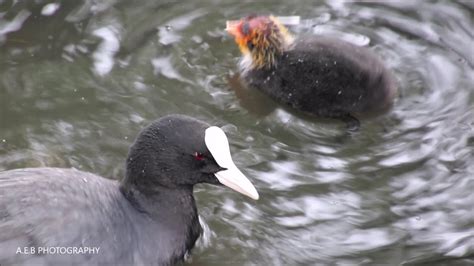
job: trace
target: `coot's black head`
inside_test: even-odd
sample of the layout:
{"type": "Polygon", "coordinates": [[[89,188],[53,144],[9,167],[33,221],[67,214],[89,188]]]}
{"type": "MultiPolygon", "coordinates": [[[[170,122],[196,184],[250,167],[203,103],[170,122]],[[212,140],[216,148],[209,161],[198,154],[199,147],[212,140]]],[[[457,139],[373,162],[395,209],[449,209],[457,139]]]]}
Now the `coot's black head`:
{"type": "Polygon", "coordinates": [[[220,128],[211,126],[193,118],[181,115],[171,115],[162,118],[152,123],[140,132],[129,152],[126,165],[126,184],[135,186],[138,190],[153,190],[153,188],[188,188],[198,183],[223,184],[254,199],[258,199],[258,194],[253,185],[237,168],[231,159],[228,142],[225,134],[220,128]]]}
{"type": "Polygon", "coordinates": [[[227,21],[226,30],[232,35],[233,35],[244,57],[244,59],[251,60],[250,67],[257,68],[269,67],[275,65],[275,57],[290,46],[293,41],[293,38],[286,27],[281,24],[275,16],[249,16],[236,21],[227,21]]]}

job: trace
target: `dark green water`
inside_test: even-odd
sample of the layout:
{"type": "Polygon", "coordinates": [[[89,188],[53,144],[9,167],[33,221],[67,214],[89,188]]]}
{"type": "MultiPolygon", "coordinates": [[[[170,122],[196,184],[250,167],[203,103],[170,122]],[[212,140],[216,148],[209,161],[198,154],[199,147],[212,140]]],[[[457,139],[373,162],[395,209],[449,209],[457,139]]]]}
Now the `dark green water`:
{"type": "Polygon", "coordinates": [[[198,1],[165,2],[161,1],[18,1],[0,0],[0,170],[42,166],[73,167],[116,179],[121,178],[127,149],[140,129],[154,119],[169,113],[187,114],[222,127],[228,134],[236,163],[255,184],[262,198],[255,202],[227,189],[201,185],[195,189],[200,215],[209,228],[193,252],[190,265],[395,265],[403,263],[438,265],[474,265],[474,1],[392,1],[388,3],[345,3],[341,1],[198,1]],[[262,108],[257,100],[246,107],[240,102],[228,81],[236,72],[239,53],[237,47],[224,31],[226,20],[239,18],[250,13],[272,13],[278,15],[300,15],[304,21],[293,32],[311,34],[332,34],[372,48],[396,74],[400,87],[400,96],[391,112],[378,118],[362,121],[361,131],[346,137],[343,124],[337,122],[309,121],[279,109],[263,116],[250,110],[262,108]]]}

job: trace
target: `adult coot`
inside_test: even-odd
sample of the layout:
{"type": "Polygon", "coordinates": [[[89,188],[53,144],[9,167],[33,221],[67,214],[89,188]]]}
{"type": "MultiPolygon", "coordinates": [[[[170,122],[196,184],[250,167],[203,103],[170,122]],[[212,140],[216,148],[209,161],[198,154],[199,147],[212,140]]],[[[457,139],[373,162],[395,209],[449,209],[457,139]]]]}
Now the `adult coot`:
{"type": "Polygon", "coordinates": [[[320,117],[340,119],[348,123],[348,127],[356,130],[359,126],[359,122],[356,116],[363,114],[372,114],[385,111],[391,106],[397,90],[393,77],[380,60],[368,49],[354,45],[344,41],[324,36],[307,36],[295,39],[281,23],[274,16],[249,16],[238,21],[228,22],[226,30],[233,35],[243,55],[240,66],[241,76],[247,85],[258,88],[275,100],[295,109],[320,117]]]}
{"type": "Polygon", "coordinates": [[[33,168],[12,170],[0,172],[0,265],[20,264],[39,265],[70,265],[74,264],[99,265],[172,265],[183,260],[185,256],[193,247],[201,232],[192,186],[199,183],[222,184],[257,200],[259,196],[252,183],[237,169],[231,158],[228,141],[222,129],[182,115],[170,115],[154,122],[142,131],[130,149],[126,163],[126,176],[120,183],[93,174],[72,169],[48,168],[33,168]]]}

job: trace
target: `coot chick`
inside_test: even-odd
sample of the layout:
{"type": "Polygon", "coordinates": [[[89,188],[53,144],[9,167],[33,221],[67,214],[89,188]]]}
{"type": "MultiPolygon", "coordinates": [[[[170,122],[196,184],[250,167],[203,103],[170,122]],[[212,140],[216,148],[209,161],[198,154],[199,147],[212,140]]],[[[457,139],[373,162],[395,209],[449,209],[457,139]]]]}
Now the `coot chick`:
{"type": "Polygon", "coordinates": [[[333,118],[345,121],[350,129],[356,129],[360,126],[356,117],[360,115],[380,113],[389,109],[396,94],[397,88],[393,77],[381,61],[368,49],[354,45],[344,41],[324,36],[306,36],[299,38],[294,38],[285,27],[274,16],[249,16],[238,21],[228,22],[226,30],[233,35],[243,55],[240,65],[241,76],[247,85],[261,90],[275,100],[295,109],[318,117],[333,118]]]}
{"type": "Polygon", "coordinates": [[[199,221],[193,193],[193,186],[199,183],[222,184],[257,200],[259,196],[252,183],[237,169],[231,158],[228,141],[225,134],[221,129],[183,115],[170,115],[156,121],[141,131],[130,149],[126,163],[126,176],[120,183],[93,174],[72,169],[48,168],[37,168],[19,169],[0,172],[0,265],[22,264],[35,265],[70,265],[74,264],[95,265],[172,265],[180,262],[193,247],[202,230],[199,221]]]}

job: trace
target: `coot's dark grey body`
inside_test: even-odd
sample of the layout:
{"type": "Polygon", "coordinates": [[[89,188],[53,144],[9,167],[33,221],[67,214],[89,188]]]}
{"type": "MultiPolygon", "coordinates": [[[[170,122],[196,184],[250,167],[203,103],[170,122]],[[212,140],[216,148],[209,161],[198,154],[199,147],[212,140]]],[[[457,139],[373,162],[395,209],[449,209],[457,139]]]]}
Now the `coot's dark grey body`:
{"type": "Polygon", "coordinates": [[[218,128],[186,116],[171,115],[156,121],[142,131],[130,149],[127,160],[125,178],[120,182],[106,179],[96,175],[72,169],[48,168],[35,168],[12,170],[0,172],[0,265],[22,264],[37,265],[171,265],[184,260],[185,254],[190,251],[201,232],[196,205],[193,195],[193,186],[199,183],[224,184],[244,194],[250,191],[250,197],[259,198],[256,190],[230,161],[230,154],[218,164],[207,146],[218,147],[228,145],[224,133],[218,128]],[[39,249],[51,247],[100,248],[96,254],[56,254],[38,253],[39,249]],[[33,247],[37,254],[23,254],[30,253],[33,247]],[[212,142],[219,138],[225,142],[212,142]]]}
{"type": "Polygon", "coordinates": [[[390,107],[396,92],[396,87],[393,77],[380,60],[367,49],[340,40],[319,36],[312,36],[299,39],[288,49],[276,55],[275,65],[270,68],[266,67],[258,69],[252,68],[243,73],[244,81],[252,87],[258,88],[275,100],[298,110],[321,117],[338,118],[349,121],[351,115],[384,111],[390,107]]]}
{"type": "Polygon", "coordinates": [[[0,265],[8,265],[22,263],[33,265],[69,265],[73,264],[100,265],[115,263],[122,265],[141,265],[150,263],[164,265],[176,262],[192,247],[200,232],[198,218],[193,198],[187,192],[180,200],[172,202],[157,200],[156,207],[166,209],[166,219],[153,219],[145,210],[141,211],[133,206],[124,196],[119,189],[119,183],[88,173],[72,169],[46,168],[31,168],[0,172],[0,265]],[[36,254],[32,255],[16,254],[18,248],[35,247],[36,252],[41,247],[100,247],[98,254],[56,255],[36,254]],[[191,231],[180,219],[188,219],[187,215],[192,221],[191,231]],[[190,210],[189,213],[173,212],[167,210],[190,210]]]}

